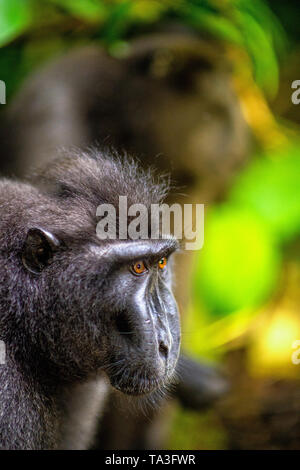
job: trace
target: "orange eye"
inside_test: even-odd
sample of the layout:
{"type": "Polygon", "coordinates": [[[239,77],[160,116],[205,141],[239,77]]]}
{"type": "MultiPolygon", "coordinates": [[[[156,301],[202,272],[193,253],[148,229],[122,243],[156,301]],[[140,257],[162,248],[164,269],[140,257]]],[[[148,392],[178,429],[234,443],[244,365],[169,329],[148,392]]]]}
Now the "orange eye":
{"type": "Polygon", "coordinates": [[[136,274],[141,275],[139,274],[143,274],[148,271],[147,270],[143,261],[137,261],[132,267],[133,272],[136,274]]]}
{"type": "Polygon", "coordinates": [[[158,263],[158,265],[160,269],[164,269],[167,264],[167,259],[168,258],[164,257],[160,259],[158,263]]]}

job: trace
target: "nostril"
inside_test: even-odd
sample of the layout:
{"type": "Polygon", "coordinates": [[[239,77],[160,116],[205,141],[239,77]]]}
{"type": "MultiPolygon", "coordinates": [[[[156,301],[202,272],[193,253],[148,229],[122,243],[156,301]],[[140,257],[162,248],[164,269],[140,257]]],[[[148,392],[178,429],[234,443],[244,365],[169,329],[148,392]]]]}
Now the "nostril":
{"type": "Polygon", "coordinates": [[[167,345],[162,341],[161,341],[159,345],[159,351],[160,355],[164,357],[165,359],[169,356],[168,355],[169,350],[167,345]]]}

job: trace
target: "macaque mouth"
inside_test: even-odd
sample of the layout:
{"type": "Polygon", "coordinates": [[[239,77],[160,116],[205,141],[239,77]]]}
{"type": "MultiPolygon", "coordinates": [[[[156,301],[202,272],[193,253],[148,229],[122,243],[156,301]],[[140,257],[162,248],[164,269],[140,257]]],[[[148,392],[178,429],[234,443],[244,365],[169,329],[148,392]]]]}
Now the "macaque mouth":
{"type": "Polygon", "coordinates": [[[136,370],[134,371],[120,367],[120,370],[113,373],[106,372],[112,386],[117,390],[125,394],[135,396],[142,396],[147,395],[159,389],[163,389],[174,382],[175,375],[175,366],[171,371],[167,369],[163,376],[159,376],[152,373],[148,375],[145,369],[136,370]]]}
{"type": "Polygon", "coordinates": [[[117,390],[127,395],[134,396],[144,396],[149,394],[164,386],[164,382],[156,379],[148,379],[144,381],[138,381],[134,379],[125,383],[110,380],[113,387],[117,390]]]}

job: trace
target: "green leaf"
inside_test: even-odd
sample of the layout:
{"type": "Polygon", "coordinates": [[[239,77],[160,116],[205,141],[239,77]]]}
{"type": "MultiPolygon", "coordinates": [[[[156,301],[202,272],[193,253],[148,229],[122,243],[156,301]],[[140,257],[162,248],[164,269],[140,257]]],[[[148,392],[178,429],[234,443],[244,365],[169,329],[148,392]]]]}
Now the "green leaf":
{"type": "Polygon", "coordinates": [[[187,22],[200,31],[204,30],[219,38],[227,40],[240,45],[243,43],[243,37],[241,33],[234,23],[229,19],[217,13],[211,12],[204,8],[198,7],[192,7],[192,6],[183,4],[181,10],[182,15],[187,22]]]}
{"type": "Polygon", "coordinates": [[[30,0],[0,0],[0,47],[6,44],[15,38],[25,30],[28,28],[31,23],[32,17],[32,4],[30,0]]]}
{"type": "Polygon", "coordinates": [[[278,87],[279,74],[278,63],[273,44],[273,37],[253,15],[245,11],[241,12],[234,12],[243,33],[245,47],[252,59],[254,64],[255,76],[257,83],[264,89],[266,93],[273,97],[276,92],[278,87]]]}
{"type": "Polygon", "coordinates": [[[120,40],[123,36],[130,24],[132,20],[131,16],[133,4],[131,0],[124,0],[110,7],[109,16],[105,25],[101,32],[101,35],[106,44],[112,44],[116,41],[120,40]]]}
{"type": "Polygon", "coordinates": [[[74,16],[88,21],[93,21],[97,22],[106,18],[107,12],[107,7],[102,0],[97,0],[49,0],[52,2],[63,8],[74,16]]]}

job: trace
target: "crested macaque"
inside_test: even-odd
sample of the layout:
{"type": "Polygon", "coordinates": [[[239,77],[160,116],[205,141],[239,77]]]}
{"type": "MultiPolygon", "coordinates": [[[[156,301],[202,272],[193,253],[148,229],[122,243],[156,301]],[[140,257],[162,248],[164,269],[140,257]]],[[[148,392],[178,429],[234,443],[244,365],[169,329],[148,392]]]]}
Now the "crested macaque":
{"type": "MultiPolygon", "coordinates": [[[[216,42],[201,39],[190,31],[172,30],[166,32],[151,34],[131,41],[127,53],[121,58],[112,57],[98,44],[74,49],[51,61],[40,68],[26,81],[0,118],[0,170],[3,174],[23,177],[31,167],[48,161],[56,155],[58,148],[78,147],[84,149],[90,146],[111,146],[122,153],[125,151],[138,157],[144,167],[152,165],[164,173],[170,173],[174,188],[169,194],[168,201],[183,203],[208,203],[222,196],[239,167],[246,161],[250,146],[249,131],[242,113],[240,103],[234,88],[230,67],[222,46],[216,42]]],[[[187,273],[191,273],[192,256],[186,256],[184,266],[179,262],[176,269],[180,291],[177,297],[181,310],[185,310],[189,300],[187,273]]]]}
{"type": "MultiPolygon", "coordinates": [[[[201,40],[192,33],[175,33],[151,35],[132,41],[127,55],[118,59],[110,56],[98,46],[83,47],[66,54],[37,71],[24,85],[2,115],[0,126],[0,141],[1,147],[0,168],[3,174],[24,177],[32,166],[47,164],[57,153],[57,148],[84,147],[88,145],[110,146],[139,156],[142,166],[154,165],[164,172],[169,172],[180,192],[188,193],[190,202],[207,202],[217,197],[226,187],[236,169],[245,160],[249,146],[249,133],[241,112],[239,103],[231,83],[230,71],[220,45],[201,40]]],[[[117,448],[160,447],[159,437],[154,443],[149,431],[149,416],[154,418],[155,408],[146,417],[136,414],[132,418],[128,410],[132,406],[123,395],[111,390],[105,405],[96,447],[117,448]],[[120,434],[120,430],[131,428],[132,432],[120,434]]],[[[199,409],[211,403],[227,389],[226,381],[215,371],[181,355],[177,364],[177,383],[172,389],[172,394],[178,397],[183,405],[199,409]]],[[[177,267],[178,302],[184,307],[188,294],[185,288],[188,271],[186,257],[183,273],[177,267]]],[[[83,436],[86,419],[84,410],[81,417],[75,412],[69,426],[76,434],[81,426],[83,436]]],[[[188,202],[171,189],[167,198],[188,202]]],[[[61,194],[56,194],[58,207],[61,203],[61,194]]],[[[73,409],[82,401],[75,399],[73,409]]],[[[37,175],[34,185],[42,178],[37,175]]],[[[79,191],[74,183],[74,194],[79,191]]],[[[48,197],[55,197],[50,191],[48,197]]]]}
{"type": "Polygon", "coordinates": [[[123,394],[155,397],[155,393],[161,394],[173,381],[180,347],[180,330],[178,310],[172,293],[170,264],[172,255],[178,248],[178,242],[172,236],[154,240],[99,240],[96,234],[96,210],[100,203],[111,203],[117,208],[120,193],[128,197],[128,204],[141,203],[150,209],[150,204],[161,202],[166,192],[166,184],[155,181],[151,174],[141,171],[135,163],[95,152],[88,155],[73,154],[55,160],[28,183],[2,179],[0,185],[1,292],[0,301],[0,337],[6,347],[6,363],[0,366],[0,448],[5,449],[70,449],[86,448],[91,445],[100,410],[110,385],[123,394]]]}

